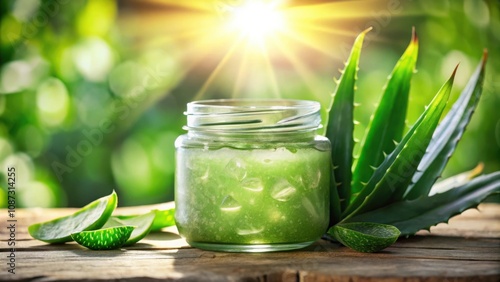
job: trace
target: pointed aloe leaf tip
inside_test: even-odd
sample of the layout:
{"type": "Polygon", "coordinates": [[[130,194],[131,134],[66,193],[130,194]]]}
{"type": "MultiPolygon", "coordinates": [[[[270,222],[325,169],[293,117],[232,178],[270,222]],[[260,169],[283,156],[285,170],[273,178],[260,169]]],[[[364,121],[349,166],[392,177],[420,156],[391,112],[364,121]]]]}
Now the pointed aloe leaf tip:
{"type": "Polygon", "coordinates": [[[483,51],[482,64],[482,69],[486,68],[485,67],[486,62],[488,58],[488,50],[486,47],[483,51]]]}
{"type": "Polygon", "coordinates": [[[478,103],[482,93],[482,87],[484,79],[484,70],[487,57],[487,50],[484,50],[482,59],[466,86],[450,110],[438,126],[423,158],[419,166],[419,170],[413,175],[411,183],[406,191],[405,199],[415,199],[419,197],[428,195],[434,182],[438,179],[445,167],[450,157],[453,153],[467,126],[478,103]]]}
{"type": "MultiPolygon", "coordinates": [[[[335,90],[332,96],[332,101],[327,111],[329,115],[326,128],[326,135],[330,140],[332,144],[332,161],[334,169],[334,176],[337,183],[342,183],[337,187],[341,208],[345,208],[350,199],[350,185],[352,177],[351,169],[353,160],[353,153],[354,141],[353,137],[354,127],[354,101],[355,85],[357,74],[359,61],[362,45],[365,35],[372,28],[368,28],[359,34],[356,38],[350,54],[335,90]]],[[[332,189],[335,189],[336,185],[331,185],[332,189]]]]}
{"type": "Polygon", "coordinates": [[[415,44],[419,43],[418,42],[418,38],[415,27],[414,25],[412,28],[412,35],[411,42],[415,44]]]}
{"type": "Polygon", "coordinates": [[[391,154],[386,158],[373,174],[368,183],[360,192],[356,198],[351,202],[342,215],[342,222],[347,220],[357,214],[368,212],[382,207],[385,205],[402,200],[404,195],[419,164],[423,156],[435,130],[450,95],[451,89],[457,68],[434,97],[429,105],[391,154]]]}
{"type": "Polygon", "coordinates": [[[383,94],[379,103],[377,103],[377,107],[371,118],[365,134],[361,144],[361,150],[360,157],[354,167],[352,186],[352,193],[357,193],[363,189],[362,182],[367,182],[373,174],[373,167],[378,167],[387,155],[383,152],[390,152],[396,147],[402,136],[405,128],[405,121],[409,97],[411,79],[415,70],[418,54],[418,38],[413,28],[412,37],[405,51],[394,67],[383,90],[383,94]]]}

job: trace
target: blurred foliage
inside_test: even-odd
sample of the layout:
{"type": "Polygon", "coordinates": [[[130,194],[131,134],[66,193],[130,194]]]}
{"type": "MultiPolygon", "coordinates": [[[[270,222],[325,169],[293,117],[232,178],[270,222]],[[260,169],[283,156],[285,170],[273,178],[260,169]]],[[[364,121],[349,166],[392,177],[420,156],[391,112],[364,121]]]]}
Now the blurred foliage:
{"type": "Polygon", "coordinates": [[[0,133],[0,160],[2,164],[2,183],[5,183],[6,166],[15,166],[17,173],[16,185],[19,206],[81,206],[100,195],[108,193],[113,189],[118,189],[122,205],[154,203],[171,200],[173,196],[173,143],[181,129],[182,108],[164,98],[180,80],[179,62],[167,46],[135,50],[122,35],[116,25],[118,10],[116,1],[1,1],[2,15],[0,109],[1,114],[0,133]]]}
{"type": "MultiPolygon", "coordinates": [[[[464,135],[446,168],[443,178],[474,168],[480,161],[485,164],[484,172],[500,171],[500,115],[498,111],[500,107],[500,48],[500,1],[479,1],[465,0],[463,1],[408,1],[408,9],[403,9],[401,17],[396,17],[378,34],[371,34],[380,38],[382,42],[376,46],[366,46],[365,54],[360,66],[359,103],[369,107],[378,101],[378,96],[374,97],[373,90],[382,87],[383,79],[389,72],[388,63],[394,64],[409,39],[409,26],[415,26],[418,34],[420,47],[416,73],[412,81],[409,105],[408,124],[412,124],[430,101],[432,96],[451,73],[454,67],[459,64],[458,70],[448,107],[456,100],[472,73],[479,63],[484,48],[488,49],[489,57],[486,69],[486,76],[481,100],[464,135]],[[394,42],[400,42],[400,47],[389,51],[394,42]]],[[[359,113],[360,124],[359,130],[369,121],[369,115],[359,113]]]]}
{"type": "Polygon", "coordinates": [[[182,114],[186,103],[196,98],[276,97],[319,100],[326,107],[334,87],[331,77],[336,76],[357,33],[370,25],[375,28],[367,37],[360,63],[356,116],[360,122],[354,134],[360,139],[381,93],[388,74],[410,40],[412,26],[416,27],[420,40],[418,71],[412,82],[408,123],[412,124],[458,62],[460,66],[452,96],[455,100],[479,61],[483,48],[488,48],[490,54],[483,97],[476,113],[445,172],[446,176],[473,168],[478,162],[484,162],[486,172],[500,170],[500,60],[500,5],[498,1],[463,0],[459,1],[408,1],[386,0],[368,1],[363,15],[355,14],[352,18],[334,17],[338,5],[353,10],[363,10],[356,1],[287,1],[291,8],[304,10],[310,18],[316,16],[306,8],[312,3],[333,16],[314,19],[317,30],[306,40],[316,40],[311,44],[301,43],[294,47],[288,42],[280,49],[269,48],[265,63],[258,54],[245,54],[237,47],[232,59],[224,60],[229,48],[224,40],[218,46],[218,33],[203,30],[207,24],[222,19],[208,16],[206,7],[212,8],[222,1],[190,1],[193,7],[175,1],[47,0],[0,1],[0,144],[0,206],[5,208],[6,174],[8,165],[16,167],[18,207],[80,206],[116,188],[122,205],[158,203],[173,199],[174,140],[182,131],[185,118],[182,114]],[[327,29],[346,31],[340,35],[327,29]],[[200,32],[207,39],[201,43],[200,32]],[[202,14],[196,5],[205,7],[202,14]],[[244,63],[247,68],[243,71],[239,66],[244,63]]]}

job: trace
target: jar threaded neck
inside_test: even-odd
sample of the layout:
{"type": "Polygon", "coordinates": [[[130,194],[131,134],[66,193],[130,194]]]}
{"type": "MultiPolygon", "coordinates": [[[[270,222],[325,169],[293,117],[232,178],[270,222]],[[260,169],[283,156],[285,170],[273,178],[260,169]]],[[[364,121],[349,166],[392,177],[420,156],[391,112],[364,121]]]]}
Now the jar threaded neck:
{"type": "Polygon", "coordinates": [[[297,133],[314,132],[321,127],[320,104],[314,101],[279,99],[221,99],[219,100],[205,100],[188,103],[185,114],[187,117],[187,125],[183,128],[190,132],[194,132],[204,134],[264,134],[269,133],[276,134],[297,133]]]}

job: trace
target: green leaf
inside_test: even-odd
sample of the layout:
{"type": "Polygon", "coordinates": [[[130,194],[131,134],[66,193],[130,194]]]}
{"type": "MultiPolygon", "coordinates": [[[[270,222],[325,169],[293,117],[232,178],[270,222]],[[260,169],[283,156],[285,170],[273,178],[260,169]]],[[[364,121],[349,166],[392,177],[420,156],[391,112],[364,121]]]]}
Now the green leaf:
{"type": "Polygon", "coordinates": [[[392,202],[400,200],[403,196],[420,161],[424,154],[448,100],[456,71],[456,67],[449,80],[443,85],[428,107],[394,150],[375,171],[366,186],[362,189],[360,193],[351,203],[342,215],[344,220],[354,215],[362,213],[379,208],[392,202]]]}
{"type": "Polygon", "coordinates": [[[474,178],[482,173],[484,165],[481,163],[473,169],[448,178],[438,182],[433,185],[427,196],[432,196],[435,194],[442,193],[457,187],[464,185],[474,178]]]}
{"type": "Polygon", "coordinates": [[[330,185],[330,222],[329,227],[333,226],[339,222],[341,218],[340,200],[339,197],[338,193],[334,174],[332,168],[331,172],[330,185]]]}
{"type": "Polygon", "coordinates": [[[175,215],[175,210],[173,207],[172,209],[160,210],[156,210],[156,215],[152,226],[151,231],[158,231],[165,227],[174,226],[175,224],[174,213],[175,215]]]}
{"type": "MultiPolygon", "coordinates": [[[[152,232],[159,231],[163,228],[165,227],[174,226],[175,224],[174,213],[175,215],[175,210],[176,209],[172,208],[171,209],[159,210],[155,209],[155,216],[151,229],[152,232]]],[[[119,219],[120,220],[124,220],[132,218],[139,216],[140,215],[134,214],[136,215],[119,215],[115,217],[119,219]]]]}
{"type": "Polygon", "coordinates": [[[62,243],[72,241],[71,234],[86,230],[93,230],[101,228],[109,218],[117,205],[117,196],[114,190],[110,195],[98,199],[90,203],[71,215],[54,219],[50,221],[34,224],[28,227],[28,231],[33,238],[49,243],[62,243]]]}
{"type": "Polygon", "coordinates": [[[397,63],[392,72],[385,87],[385,91],[377,108],[372,117],[364,138],[361,144],[361,149],[359,157],[354,169],[352,185],[351,189],[353,196],[361,191],[363,187],[363,183],[367,183],[374,171],[373,167],[378,167],[384,159],[384,153],[391,153],[395,147],[395,141],[400,141],[404,132],[405,122],[411,79],[414,72],[418,53],[418,40],[414,29],[413,28],[412,38],[406,50],[397,63]]]}
{"type": "Polygon", "coordinates": [[[152,210],[151,212],[145,214],[132,217],[123,218],[121,219],[117,217],[111,217],[102,228],[122,226],[135,226],[135,228],[130,236],[123,245],[128,246],[132,245],[136,243],[148,235],[152,228],[155,218],[156,214],[156,210],[152,210]]]}
{"type": "Polygon", "coordinates": [[[444,169],[449,159],[454,151],[468,124],[481,96],[485,70],[485,66],[487,59],[487,52],[485,51],[481,62],[472,76],[459,98],[437,128],[425,154],[414,176],[405,196],[406,199],[414,199],[428,194],[432,186],[444,169]]]}
{"type": "Polygon", "coordinates": [[[377,252],[393,244],[397,240],[400,235],[400,231],[395,227],[390,225],[367,222],[354,222],[350,223],[344,223],[338,224],[331,228],[328,232],[331,235],[338,241],[344,245],[354,250],[361,252],[377,252]]]}
{"type": "Polygon", "coordinates": [[[72,239],[76,241],[79,244],[90,249],[95,250],[109,250],[116,249],[122,247],[127,240],[131,235],[135,227],[133,226],[118,226],[116,227],[111,227],[104,229],[95,230],[78,232],[78,233],[71,234],[72,239]]]}
{"type": "Polygon", "coordinates": [[[350,187],[352,175],[351,169],[352,165],[354,141],[353,136],[354,126],[353,115],[354,101],[355,83],[357,76],[358,65],[363,41],[366,34],[372,29],[369,28],[359,34],[355,41],[349,58],[339,80],[335,91],[333,95],[332,102],[327,111],[329,118],[327,124],[326,137],[329,138],[332,144],[332,160],[334,168],[334,175],[336,182],[336,187],[340,199],[341,211],[346,207],[350,200],[350,187]]]}
{"type": "Polygon", "coordinates": [[[347,221],[351,222],[366,221],[393,225],[401,231],[401,235],[414,235],[417,231],[428,228],[439,223],[446,222],[453,216],[458,214],[469,208],[476,207],[479,203],[492,194],[500,192],[500,172],[496,172],[490,174],[477,177],[466,184],[455,188],[440,194],[436,194],[430,197],[425,196],[412,200],[405,200],[388,205],[375,210],[354,216],[347,221]]]}

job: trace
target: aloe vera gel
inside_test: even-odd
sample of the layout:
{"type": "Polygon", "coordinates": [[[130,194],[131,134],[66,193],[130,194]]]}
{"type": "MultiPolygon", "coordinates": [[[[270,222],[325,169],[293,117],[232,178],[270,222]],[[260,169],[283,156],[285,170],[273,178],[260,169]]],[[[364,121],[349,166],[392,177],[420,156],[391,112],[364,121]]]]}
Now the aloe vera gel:
{"type": "Polygon", "coordinates": [[[319,112],[320,106],[318,102],[295,100],[208,100],[189,103],[187,107],[187,133],[176,140],[176,182],[175,193],[176,209],[175,220],[180,233],[190,245],[204,249],[220,251],[253,252],[288,250],[305,247],[320,238],[329,226],[330,142],[316,133],[321,121],[319,112]]]}

